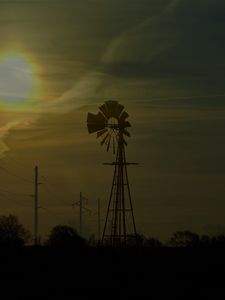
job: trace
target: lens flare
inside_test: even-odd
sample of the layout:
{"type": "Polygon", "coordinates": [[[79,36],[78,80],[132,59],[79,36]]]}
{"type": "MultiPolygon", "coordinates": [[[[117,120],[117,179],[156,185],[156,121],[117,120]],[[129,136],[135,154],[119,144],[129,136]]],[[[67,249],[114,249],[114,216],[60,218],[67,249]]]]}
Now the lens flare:
{"type": "Polygon", "coordinates": [[[0,108],[7,110],[24,110],[28,109],[38,103],[39,81],[36,74],[37,72],[35,64],[32,61],[29,56],[18,51],[8,52],[0,57],[0,108]]]}

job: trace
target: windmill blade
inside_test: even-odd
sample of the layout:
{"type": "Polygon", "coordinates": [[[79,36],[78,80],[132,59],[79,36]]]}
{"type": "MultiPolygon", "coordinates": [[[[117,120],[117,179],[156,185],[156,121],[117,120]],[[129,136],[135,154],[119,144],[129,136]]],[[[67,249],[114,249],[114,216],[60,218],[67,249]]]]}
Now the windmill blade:
{"type": "Polygon", "coordinates": [[[109,131],[106,136],[102,139],[101,144],[102,145],[105,143],[107,139],[110,134],[109,131]]]}
{"type": "Polygon", "coordinates": [[[101,112],[97,112],[99,113],[95,115],[96,114],[88,113],[87,122],[87,123],[92,124],[106,124],[107,120],[103,115],[101,112]]]}
{"type": "Polygon", "coordinates": [[[120,116],[124,108],[124,106],[118,103],[117,104],[117,105],[115,109],[115,114],[117,119],[119,119],[120,116]]]}
{"type": "Polygon", "coordinates": [[[107,146],[107,153],[109,151],[111,139],[112,137],[112,135],[109,135],[109,138],[107,146]]]}
{"type": "Polygon", "coordinates": [[[129,137],[130,137],[130,133],[126,130],[123,130],[123,134],[124,134],[129,137]]]}
{"type": "Polygon", "coordinates": [[[108,119],[110,117],[109,114],[108,109],[106,103],[103,104],[103,105],[99,107],[100,111],[102,112],[106,119],[108,119]]]}
{"type": "Polygon", "coordinates": [[[88,131],[89,133],[93,133],[100,130],[104,129],[106,126],[106,120],[104,116],[99,112],[97,115],[90,113],[88,113],[87,119],[87,123],[88,131]]]}
{"type": "Polygon", "coordinates": [[[124,124],[123,128],[124,126],[124,128],[131,127],[131,124],[127,121],[125,121],[124,124]]]}
{"type": "Polygon", "coordinates": [[[117,115],[117,109],[118,105],[119,105],[117,101],[107,101],[105,102],[108,112],[108,117],[112,117],[116,118],[120,117],[117,115]]]}
{"type": "Polygon", "coordinates": [[[115,146],[115,137],[113,137],[113,153],[114,155],[116,151],[115,146]]]}
{"type": "Polygon", "coordinates": [[[114,117],[118,119],[120,116],[124,108],[124,106],[120,104],[116,101],[110,101],[112,100],[108,101],[107,101],[101,106],[99,108],[106,118],[114,117]]]}
{"type": "Polygon", "coordinates": [[[108,129],[105,129],[101,130],[98,132],[97,133],[97,138],[98,138],[108,131],[108,129]]]}
{"type": "Polygon", "coordinates": [[[105,142],[106,145],[108,145],[108,142],[109,144],[111,139],[112,133],[111,135],[110,131],[105,142]]]}
{"type": "Polygon", "coordinates": [[[123,130],[124,129],[128,127],[131,127],[131,124],[127,121],[122,121],[120,122],[119,123],[119,128],[123,130]]]}
{"type": "Polygon", "coordinates": [[[123,112],[120,117],[119,119],[119,123],[125,123],[125,119],[130,116],[128,114],[126,111],[123,111],[123,112]]]}
{"type": "Polygon", "coordinates": [[[110,101],[106,101],[105,104],[107,108],[109,113],[110,113],[110,117],[112,117],[114,114],[115,109],[118,103],[119,102],[115,101],[109,100],[110,101]]]}

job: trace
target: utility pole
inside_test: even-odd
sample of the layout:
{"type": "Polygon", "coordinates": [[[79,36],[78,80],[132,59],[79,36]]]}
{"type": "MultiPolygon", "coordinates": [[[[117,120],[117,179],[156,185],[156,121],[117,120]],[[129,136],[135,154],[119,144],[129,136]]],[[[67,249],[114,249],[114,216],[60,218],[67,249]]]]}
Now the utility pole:
{"type": "Polygon", "coordinates": [[[38,166],[35,166],[35,173],[34,190],[34,243],[36,247],[38,244],[38,211],[39,207],[38,202],[38,195],[39,197],[38,190],[39,183],[38,178],[39,177],[38,170],[38,166]]]}
{"type": "Polygon", "coordinates": [[[80,236],[82,236],[82,220],[83,206],[83,199],[82,192],[80,192],[80,204],[79,202],[80,206],[79,204],[80,210],[80,236]]]}
{"type": "Polygon", "coordinates": [[[83,201],[88,199],[84,197],[81,191],[80,193],[80,197],[79,201],[72,203],[72,205],[73,209],[75,205],[78,206],[79,206],[79,228],[80,226],[79,230],[80,236],[82,236],[83,230],[83,215],[84,211],[91,213],[92,211],[86,207],[83,201]]]}
{"type": "Polygon", "coordinates": [[[98,197],[98,238],[99,242],[101,238],[101,221],[100,206],[100,200],[98,197]]]}

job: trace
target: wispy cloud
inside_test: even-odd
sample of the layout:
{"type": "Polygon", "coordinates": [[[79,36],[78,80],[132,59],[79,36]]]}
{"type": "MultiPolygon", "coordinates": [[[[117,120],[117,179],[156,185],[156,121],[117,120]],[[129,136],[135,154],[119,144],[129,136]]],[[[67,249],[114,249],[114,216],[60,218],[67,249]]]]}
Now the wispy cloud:
{"type": "Polygon", "coordinates": [[[28,120],[21,119],[19,120],[8,122],[0,128],[0,158],[3,158],[9,150],[9,148],[5,142],[5,140],[8,136],[12,130],[21,128],[25,128],[29,126],[30,125],[30,121],[28,120]]]}
{"type": "Polygon", "coordinates": [[[102,83],[105,79],[105,75],[100,72],[96,71],[91,71],[77,81],[71,88],[66,91],[59,97],[52,101],[49,101],[40,108],[39,112],[42,113],[67,113],[74,109],[78,108],[85,105],[90,104],[91,99],[92,99],[96,96],[97,98],[96,92],[100,87],[102,83]]]}
{"type": "MultiPolygon", "coordinates": [[[[101,88],[111,84],[109,78],[114,77],[123,77],[127,79],[131,79],[131,83],[134,78],[130,78],[131,73],[135,75],[138,79],[155,80],[159,80],[163,79],[168,80],[164,85],[156,88],[154,94],[150,90],[149,94],[153,94],[153,98],[160,100],[162,96],[160,93],[163,90],[168,98],[163,96],[163,100],[177,97],[179,99],[224,97],[224,88],[219,88],[223,70],[220,66],[223,61],[224,51],[221,51],[224,47],[223,39],[217,39],[215,44],[214,42],[217,35],[209,34],[206,39],[206,29],[215,30],[220,33],[223,27],[219,22],[212,25],[215,27],[210,27],[210,14],[204,15],[202,22],[195,30],[195,35],[193,35],[193,30],[196,23],[186,22],[177,17],[179,15],[176,11],[187,11],[190,2],[195,5],[193,0],[184,0],[180,1],[174,0],[165,5],[158,15],[152,16],[141,20],[139,24],[132,25],[120,31],[118,35],[110,41],[102,55],[99,59],[99,63],[97,69],[91,69],[85,75],[81,77],[58,97],[52,100],[40,101],[40,105],[31,107],[29,112],[17,121],[13,120],[1,128],[0,143],[0,153],[5,153],[9,150],[7,146],[4,142],[11,130],[18,128],[23,124],[24,128],[30,126],[30,121],[34,124],[44,113],[63,114],[70,112],[72,110],[91,103],[101,101],[101,88]],[[219,87],[217,92],[213,87],[212,77],[216,79],[216,87],[219,87]],[[217,71],[217,78],[215,78],[215,71],[217,71]],[[178,97],[179,93],[182,97],[178,97]],[[168,90],[168,85],[171,90],[168,90]]],[[[215,1],[214,6],[220,8],[220,1],[215,1]]],[[[147,86],[143,93],[147,94],[149,90],[149,81],[147,86]]],[[[192,10],[188,10],[188,15],[192,14],[192,10]]],[[[63,72],[60,68],[59,75],[63,72]]],[[[222,81],[220,86],[225,86],[222,81]]],[[[213,5],[207,5],[208,8],[213,5]]],[[[114,90],[118,87],[112,87],[114,90]]],[[[145,97],[151,100],[150,97],[145,97]]]]}
{"type": "MultiPolygon", "coordinates": [[[[44,114],[64,114],[68,113],[73,110],[88,104],[90,104],[91,100],[101,86],[103,79],[103,74],[96,71],[92,71],[82,78],[77,82],[71,88],[66,91],[59,97],[54,100],[50,101],[45,101],[40,108],[32,108],[28,111],[23,113],[23,116],[15,120],[7,122],[5,125],[0,128],[0,158],[3,158],[10,149],[9,148],[5,141],[9,135],[12,130],[27,129],[34,125],[41,117],[44,114]]],[[[12,113],[12,118],[15,119],[15,114],[12,113]]]]}

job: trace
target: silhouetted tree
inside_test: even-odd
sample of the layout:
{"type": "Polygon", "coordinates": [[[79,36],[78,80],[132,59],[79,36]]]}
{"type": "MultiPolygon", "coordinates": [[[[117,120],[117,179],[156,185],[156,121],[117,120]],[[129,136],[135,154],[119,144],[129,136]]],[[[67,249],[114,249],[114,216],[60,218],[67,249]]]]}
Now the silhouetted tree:
{"type": "Polygon", "coordinates": [[[1,216],[0,219],[0,246],[5,246],[9,247],[22,246],[27,242],[28,242],[31,236],[30,235],[29,231],[24,228],[22,224],[20,224],[17,217],[13,215],[8,215],[10,216],[1,216]]]}
{"type": "Polygon", "coordinates": [[[86,245],[86,243],[84,239],[77,234],[76,229],[75,231],[72,227],[65,225],[57,225],[52,229],[49,237],[47,241],[47,245],[51,246],[62,247],[82,247],[86,245]]]}
{"type": "Polygon", "coordinates": [[[199,241],[200,241],[199,235],[191,231],[185,230],[187,231],[179,231],[175,232],[168,242],[168,245],[174,247],[195,247],[199,245],[199,241]]]}
{"type": "Polygon", "coordinates": [[[214,247],[224,248],[225,246],[225,236],[223,235],[217,235],[219,236],[215,236],[211,238],[211,246],[214,247]]]}
{"type": "Polygon", "coordinates": [[[202,235],[199,240],[199,246],[201,247],[205,247],[203,248],[207,247],[210,247],[211,245],[211,238],[207,235],[202,235]]]}
{"type": "Polygon", "coordinates": [[[127,246],[143,246],[144,244],[145,239],[146,239],[144,235],[140,234],[137,233],[136,238],[135,235],[131,235],[127,236],[126,243],[127,246]]]}
{"type": "Polygon", "coordinates": [[[126,243],[128,246],[151,247],[162,247],[163,245],[158,239],[154,238],[147,238],[142,234],[137,233],[136,237],[133,235],[129,236],[126,243]]]}
{"type": "Polygon", "coordinates": [[[147,238],[144,242],[144,246],[149,247],[153,247],[151,248],[158,247],[163,247],[163,246],[162,242],[155,238],[147,238]]]}
{"type": "Polygon", "coordinates": [[[88,245],[91,246],[96,246],[97,245],[99,241],[97,240],[96,239],[95,235],[93,234],[91,235],[90,236],[88,240],[88,245]]]}

